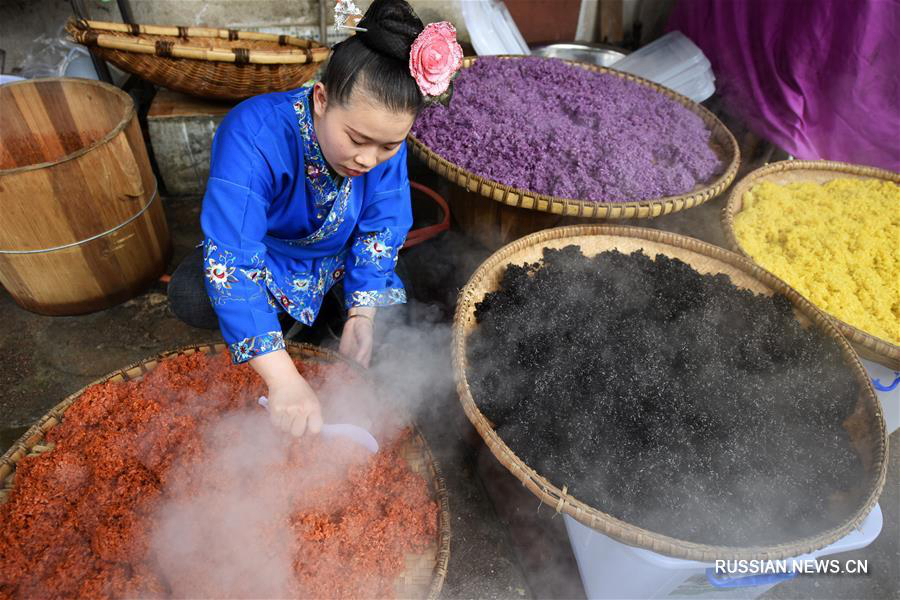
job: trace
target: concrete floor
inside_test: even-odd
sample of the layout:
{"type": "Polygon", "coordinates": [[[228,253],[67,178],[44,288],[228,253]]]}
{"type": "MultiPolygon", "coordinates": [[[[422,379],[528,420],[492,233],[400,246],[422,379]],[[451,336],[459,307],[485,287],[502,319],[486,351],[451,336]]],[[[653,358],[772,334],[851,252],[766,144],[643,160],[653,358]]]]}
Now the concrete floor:
{"type": "MultiPolygon", "coordinates": [[[[529,494],[488,454],[463,414],[452,391],[445,386],[435,392],[419,421],[444,472],[449,492],[453,532],[450,565],[442,596],[446,598],[528,598],[535,597],[582,598],[584,593],[558,518],[552,518],[552,511],[540,510],[538,500],[529,494]]],[[[197,330],[180,323],[171,313],[161,285],[122,305],[95,314],[76,317],[45,317],[20,310],[5,291],[0,292],[0,317],[6,325],[0,331],[0,386],[0,451],[4,450],[31,424],[63,398],[93,380],[130,363],[179,346],[221,340],[218,332],[197,330]]],[[[764,597],[777,599],[860,598],[899,598],[900,532],[900,466],[895,455],[890,462],[888,482],[881,499],[885,522],[883,532],[875,544],[851,556],[869,560],[869,576],[804,576],[778,586],[764,597]]],[[[641,224],[684,233],[721,245],[724,241],[718,223],[721,199],[695,209],[641,224]]],[[[171,270],[199,239],[199,201],[195,198],[166,200],[166,208],[175,246],[171,270]]],[[[467,277],[484,252],[475,251],[459,261],[442,300],[453,299],[454,288],[467,277]]],[[[466,245],[452,235],[439,244],[419,251],[420,260],[431,254],[462,253],[466,245]]],[[[422,183],[433,185],[426,174],[421,174],[422,183]]],[[[897,433],[890,438],[893,445],[900,443],[897,433]]]]}

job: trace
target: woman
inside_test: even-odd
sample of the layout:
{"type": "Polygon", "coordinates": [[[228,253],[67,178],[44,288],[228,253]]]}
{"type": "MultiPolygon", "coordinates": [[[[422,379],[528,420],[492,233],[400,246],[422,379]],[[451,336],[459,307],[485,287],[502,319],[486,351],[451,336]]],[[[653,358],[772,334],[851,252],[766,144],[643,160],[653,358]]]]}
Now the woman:
{"type": "Polygon", "coordinates": [[[217,321],[235,362],[249,362],[267,384],[270,417],[277,427],[300,437],[305,431],[318,433],[322,423],[319,401],[286,352],[279,315],[286,315],[307,326],[314,322],[327,292],[342,279],[348,315],[340,345],[340,352],[368,366],[373,346],[374,318],[377,307],[405,302],[405,288],[393,269],[412,220],[404,141],[426,98],[446,92],[452,75],[461,67],[462,52],[450,23],[423,24],[404,0],[375,0],[358,24],[358,33],[335,47],[321,80],[311,87],[252,98],[234,108],[219,127],[213,145],[210,176],[203,202],[201,225],[206,238],[202,247],[177,270],[168,288],[174,313],[190,324],[204,326],[217,321]],[[207,294],[199,292],[202,280],[207,294]]]}

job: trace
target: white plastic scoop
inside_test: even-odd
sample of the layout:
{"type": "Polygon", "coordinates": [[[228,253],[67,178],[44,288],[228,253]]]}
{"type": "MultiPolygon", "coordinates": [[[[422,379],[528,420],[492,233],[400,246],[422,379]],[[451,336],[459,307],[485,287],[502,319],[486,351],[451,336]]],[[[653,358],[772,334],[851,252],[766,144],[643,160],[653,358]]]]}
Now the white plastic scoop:
{"type": "MultiPolygon", "coordinates": [[[[329,438],[336,437],[345,437],[361,445],[373,453],[377,453],[379,449],[378,441],[365,429],[356,425],[350,424],[323,424],[321,431],[322,435],[329,438]]],[[[265,408],[268,409],[268,400],[266,396],[262,396],[258,399],[258,403],[265,408]]]]}

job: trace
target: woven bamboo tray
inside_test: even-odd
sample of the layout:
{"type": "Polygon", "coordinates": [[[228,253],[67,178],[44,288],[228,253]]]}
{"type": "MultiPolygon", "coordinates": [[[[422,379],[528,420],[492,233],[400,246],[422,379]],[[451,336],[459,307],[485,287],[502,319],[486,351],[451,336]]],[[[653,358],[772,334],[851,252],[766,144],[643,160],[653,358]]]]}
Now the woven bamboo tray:
{"type": "MultiPolygon", "coordinates": [[[[722,193],[735,178],[740,163],[740,153],[736,140],[724,125],[708,110],[684,96],[648,80],[612,69],[571,61],[566,62],[593,72],[611,74],[649,88],[681,104],[700,117],[712,132],[713,147],[725,164],[723,172],[714,181],[700,185],[687,194],[637,202],[597,202],[544,195],[487,179],[443,158],[413,135],[408,136],[414,152],[430,169],[468,192],[483,204],[488,199],[506,206],[531,211],[564,217],[584,219],[624,219],[656,217],[698,206],[722,193]]],[[[472,66],[478,58],[466,57],[463,62],[463,69],[472,66]]],[[[505,56],[510,61],[518,58],[505,56]]],[[[504,240],[511,241],[508,235],[504,240]]]]}
{"type": "Polygon", "coordinates": [[[313,76],[331,51],[318,42],[285,35],[195,27],[141,25],[82,20],[69,20],[66,28],[71,37],[103,59],[126,71],[163,87],[193,95],[224,100],[239,100],[263,93],[290,90],[299,87],[313,76]]]}
{"type": "MultiPolygon", "coordinates": [[[[450,551],[450,523],[448,495],[441,472],[423,436],[417,429],[403,450],[403,455],[412,469],[424,478],[439,506],[438,534],[432,544],[421,554],[408,554],[405,558],[405,569],[395,583],[398,598],[423,598],[434,600],[439,596],[447,570],[450,551]]],[[[225,351],[225,344],[187,346],[166,352],[115,371],[89,384],[66,398],[52,409],[24,434],[0,459],[0,505],[6,501],[14,487],[16,465],[23,457],[53,450],[52,445],[42,444],[45,434],[65,419],[65,411],[91,386],[111,381],[120,382],[138,380],[151,371],[164,359],[198,352],[217,354],[225,351]]],[[[368,379],[365,371],[331,351],[310,345],[288,342],[287,349],[292,357],[312,362],[343,362],[356,370],[362,378],[368,379]]]]}
{"type": "Polygon", "coordinates": [[[887,444],[882,410],[864,370],[852,349],[827,316],[784,283],[740,255],[685,236],[644,228],[594,225],[563,227],[536,233],[507,245],[482,264],[461,292],[453,327],[453,366],[459,395],[465,412],[496,458],[543,502],[608,536],[624,543],[679,558],[708,562],[717,559],[779,559],[797,556],[824,547],[848,534],[862,522],[877,501],[885,481],[887,465],[887,444]],[[685,261],[701,273],[727,273],[735,285],[760,293],[780,292],[790,299],[802,324],[817,327],[838,342],[862,389],[855,411],[844,424],[865,468],[865,483],[860,489],[852,490],[849,513],[840,526],[810,537],[774,546],[744,547],[715,546],[691,542],[659,534],[625,522],[584,503],[557,486],[523,462],[501,439],[476,404],[468,383],[466,345],[468,336],[477,326],[474,314],[476,303],[481,301],[486,293],[497,289],[508,264],[540,261],[544,247],[560,248],[576,243],[588,257],[613,248],[626,254],[642,248],[650,257],[660,253],[685,261]]]}
{"type": "MultiPolygon", "coordinates": [[[[760,168],[748,174],[737,183],[731,192],[727,203],[722,213],[723,228],[729,244],[736,251],[753,260],[751,256],[742,248],[734,230],[734,219],[743,209],[743,196],[760,182],[765,181],[781,185],[799,182],[824,183],[836,178],[871,178],[894,182],[900,185],[900,173],[870,167],[830,161],[781,161],[760,168]]],[[[830,315],[838,329],[846,337],[861,356],[884,365],[895,370],[900,370],[900,346],[866,332],[830,315]]]]}

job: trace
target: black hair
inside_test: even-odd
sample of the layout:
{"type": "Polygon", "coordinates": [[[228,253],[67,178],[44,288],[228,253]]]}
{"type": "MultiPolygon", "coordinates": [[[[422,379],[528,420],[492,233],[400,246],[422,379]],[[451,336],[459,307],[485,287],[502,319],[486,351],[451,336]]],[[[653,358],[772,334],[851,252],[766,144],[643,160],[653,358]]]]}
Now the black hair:
{"type": "Polygon", "coordinates": [[[368,31],[361,31],[335,46],[321,79],[326,88],[329,100],[344,105],[357,84],[363,85],[373,98],[391,111],[417,114],[424,105],[424,97],[409,71],[410,46],[425,26],[405,0],[374,0],[357,26],[368,31]]]}

